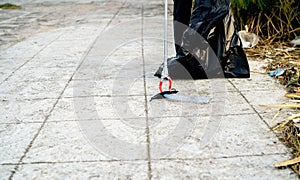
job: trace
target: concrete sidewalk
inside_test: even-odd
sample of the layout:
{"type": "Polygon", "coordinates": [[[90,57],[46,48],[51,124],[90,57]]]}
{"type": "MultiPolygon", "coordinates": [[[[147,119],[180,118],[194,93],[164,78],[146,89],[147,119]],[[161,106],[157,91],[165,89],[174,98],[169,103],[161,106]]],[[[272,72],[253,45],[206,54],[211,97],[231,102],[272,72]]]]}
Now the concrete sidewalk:
{"type": "MultiPolygon", "coordinates": [[[[0,179],[225,179],[294,179],[298,177],[289,169],[277,169],[273,167],[276,162],[287,160],[291,157],[291,153],[268,128],[275,123],[270,120],[277,110],[260,108],[259,104],[269,104],[287,101],[283,97],[285,90],[266,75],[262,74],[258,62],[250,61],[253,76],[249,79],[220,79],[189,81],[174,81],[174,86],[181,94],[210,97],[212,101],[208,104],[183,103],[161,100],[149,101],[152,96],[157,93],[159,79],[152,76],[163,58],[163,1],[159,0],[108,0],[100,3],[99,10],[87,13],[79,22],[62,27],[53,28],[34,35],[0,52],[0,66],[0,175],[0,179]]],[[[172,41],[169,45],[169,56],[174,54],[172,41]]],[[[172,28],[171,17],[168,25],[172,28]]],[[[171,31],[168,39],[172,39],[171,31]]]]}

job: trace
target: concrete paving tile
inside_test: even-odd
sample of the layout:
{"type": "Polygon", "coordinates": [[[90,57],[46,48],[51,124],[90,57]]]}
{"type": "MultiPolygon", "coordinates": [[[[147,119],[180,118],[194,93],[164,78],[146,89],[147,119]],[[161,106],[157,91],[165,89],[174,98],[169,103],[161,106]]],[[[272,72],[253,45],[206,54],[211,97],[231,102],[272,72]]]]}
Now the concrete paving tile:
{"type": "Polygon", "coordinates": [[[49,121],[78,120],[101,119],[132,118],[136,118],[145,117],[145,109],[144,111],[145,104],[143,96],[116,96],[114,97],[91,97],[69,98],[62,98],[58,103],[49,118],[49,121]]]}
{"type": "MultiPolygon", "coordinates": [[[[97,35],[93,35],[95,36],[86,37],[86,39],[85,40],[79,39],[64,39],[64,36],[60,36],[58,39],[51,43],[51,45],[47,47],[50,48],[48,47],[62,48],[60,49],[64,51],[66,50],[73,49],[78,51],[78,50],[90,47],[95,39],[96,39],[97,35]]],[[[76,35],[75,33],[74,36],[76,35]]]]}
{"type": "Polygon", "coordinates": [[[56,41],[52,43],[39,53],[39,56],[43,57],[44,55],[46,58],[47,54],[49,54],[48,57],[54,56],[55,57],[62,57],[66,56],[71,57],[83,55],[88,49],[91,45],[93,38],[92,40],[88,39],[84,42],[86,43],[82,43],[79,41],[76,42],[74,41],[69,42],[69,44],[73,44],[73,46],[67,46],[63,43],[60,43],[63,41],[56,41]]]}
{"type": "Polygon", "coordinates": [[[9,80],[14,81],[60,81],[69,80],[73,74],[76,68],[77,67],[62,67],[64,68],[57,67],[49,68],[45,69],[44,67],[33,67],[23,66],[22,68],[15,72],[13,76],[11,76],[9,80]]]}
{"type": "Polygon", "coordinates": [[[102,30],[104,26],[105,25],[94,26],[96,25],[88,25],[82,26],[84,25],[80,25],[76,26],[69,26],[65,28],[60,29],[64,33],[58,37],[56,41],[52,42],[47,48],[61,48],[61,50],[65,51],[65,49],[76,49],[74,50],[82,49],[86,48],[92,45],[93,42],[98,35],[102,30]]]}
{"type": "Polygon", "coordinates": [[[141,39],[142,31],[141,24],[142,26],[142,20],[139,16],[138,18],[133,18],[130,20],[129,21],[125,20],[120,23],[117,22],[120,20],[111,20],[113,21],[107,29],[105,29],[105,33],[107,33],[109,34],[108,38],[110,38],[114,36],[116,36],[116,40],[124,43],[119,43],[119,45],[121,45],[125,43],[127,43],[134,40],[141,39]],[[121,30],[122,28],[122,33],[118,33],[120,28],[121,30]]]}
{"type": "Polygon", "coordinates": [[[0,165],[0,178],[3,179],[8,179],[10,175],[14,168],[14,166],[10,165],[0,165]]]}
{"type": "Polygon", "coordinates": [[[147,179],[147,162],[139,161],[141,162],[125,162],[121,161],[119,162],[94,162],[88,163],[90,162],[81,163],[83,162],[73,163],[51,164],[33,164],[25,165],[21,166],[19,171],[15,174],[14,178],[19,179],[21,178],[30,179],[79,179],[77,178],[84,179],[130,179],[136,180],[147,179]]]}
{"type": "MultiPolygon", "coordinates": [[[[254,113],[254,112],[250,105],[236,92],[231,92],[207,94],[207,92],[201,92],[200,96],[208,97],[212,100],[207,104],[200,104],[185,102],[170,101],[165,99],[158,100],[154,100],[149,102],[152,96],[148,98],[149,113],[149,117],[170,117],[168,116],[175,117],[191,116],[208,115],[218,115],[241,114],[245,114],[254,113]]],[[[182,94],[185,95],[190,95],[188,94],[182,94]]]]}
{"type": "MultiPolygon", "coordinates": [[[[106,36],[105,38],[101,36],[96,40],[95,39],[95,43],[93,46],[90,50],[87,56],[87,59],[89,56],[94,57],[107,57],[107,56],[111,57],[112,55],[112,53],[118,49],[118,47],[124,43],[129,42],[126,40],[122,40],[122,39],[116,42],[110,43],[108,42],[110,42],[107,38],[106,36]]],[[[126,56],[130,55],[127,51],[127,54],[124,54],[124,51],[121,55],[126,57],[126,56]]],[[[137,52],[136,54],[133,55],[137,55],[137,52]]],[[[141,55],[139,54],[138,54],[139,56],[141,55]]]]}
{"type": "Polygon", "coordinates": [[[285,155],[266,155],[268,156],[246,157],[240,157],[217,159],[195,160],[190,160],[156,161],[152,161],[152,175],[153,179],[254,179],[274,179],[278,180],[291,179],[297,179],[297,176],[289,169],[283,169],[279,170],[274,168],[274,163],[281,161],[286,160],[287,156],[285,155]]]}
{"type": "Polygon", "coordinates": [[[8,77],[14,72],[22,65],[27,62],[31,58],[5,58],[0,56],[0,82],[4,81],[7,77],[8,77]]]}
{"type": "Polygon", "coordinates": [[[177,117],[188,116],[192,116],[196,114],[209,114],[211,110],[211,106],[208,104],[204,104],[186,103],[178,102],[168,101],[164,99],[154,100],[150,102],[149,102],[151,97],[148,97],[148,105],[149,117],[153,118],[154,117],[177,117]]]}
{"type": "MultiPolygon", "coordinates": [[[[111,78],[109,79],[128,78],[142,78],[143,76],[143,69],[142,65],[138,64],[134,64],[139,58],[135,58],[128,62],[128,64],[122,64],[122,62],[119,63],[121,64],[110,64],[105,62],[104,64],[96,65],[95,67],[95,64],[87,65],[86,64],[82,65],[74,75],[74,79],[81,80],[106,79],[111,78]]],[[[120,58],[121,62],[122,58],[120,58]]]]}
{"type": "Polygon", "coordinates": [[[61,41],[72,41],[76,40],[83,41],[81,40],[87,41],[91,41],[89,40],[95,39],[105,26],[105,24],[99,24],[98,26],[94,25],[85,25],[71,26],[64,28],[65,33],[56,40],[61,41]]]}
{"type": "MultiPolygon", "coordinates": [[[[260,60],[258,61],[252,58],[249,58],[248,56],[248,62],[250,67],[250,71],[253,73],[259,73],[267,75],[269,73],[265,70],[267,69],[267,65],[270,63],[268,59],[264,60],[260,60]]],[[[251,76],[253,76],[252,74],[251,76]]]]}
{"type": "Polygon", "coordinates": [[[122,160],[136,160],[140,159],[145,160],[147,159],[147,143],[146,118],[133,118],[131,119],[104,120],[90,121],[79,121],[79,125],[82,132],[89,141],[91,145],[97,149],[99,153],[100,153],[111,159],[122,160]]]}
{"type": "MultiPolygon", "coordinates": [[[[172,87],[179,91],[181,94],[185,94],[193,96],[206,96],[210,94],[219,93],[227,93],[236,91],[236,89],[225,79],[212,79],[210,80],[173,80],[173,85],[172,87]]],[[[147,89],[147,93],[153,95],[157,93],[158,91],[158,85],[161,79],[157,78],[147,78],[146,81],[147,89]]],[[[163,89],[168,89],[168,82],[164,81],[163,85],[167,85],[163,89]]]]}
{"type": "MultiPolygon", "coordinates": [[[[163,36],[159,37],[157,37],[157,33],[155,33],[155,35],[151,36],[151,34],[147,34],[147,36],[144,41],[144,47],[143,45],[144,51],[144,56],[146,65],[151,64],[159,64],[163,63],[164,57],[164,41],[163,36]]],[[[173,57],[175,54],[174,47],[174,43],[170,41],[169,43],[168,41],[168,58],[173,57]]]]}
{"type": "Polygon", "coordinates": [[[114,18],[110,24],[110,27],[118,26],[125,23],[130,24],[128,23],[133,24],[137,23],[141,24],[140,20],[141,20],[140,16],[137,16],[139,17],[133,15],[135,13],[133,13],[130,15],[125,15],[121,17],[118,17],[114,18]]]}
{"type": "Polygon", "coordinates": [[[115,66],[114,68],[106,66],[104,66],[99,68],[89,67],[83,67],[76,72],[74,78],[72,79],[79,80],[92,80],[96,79],[97,80],[106,79],[110,79],[131,78],[129,79],[138,78],[142,78],[143,76],[143,70],[141,66],[139,69],[134,69],[134,67],[127,67],[129,68],[122,66],[115,66]],[[129,70],[127,69],[132,69],[131,68],[135,70],[129,70]]]}
{"type": "MultiPolygon", "coordinates": [[[[109,64],[111,62],[117,65],[124,65],[130,61],[131,61],[135,60],[138,64],[142,64],[142,55],[141,57],[142,51],[141,45],[140,43],[141,39],[131,39],[127,40],[127,39],[122,40],[122,39],[117,43],[108,44],[104,46],[103,44],[97,45],[97,42],[101,41],[99,42],[106,41],[101,38],[96,40],[96,44],[89,52],[89,53],[86,58],[93,57],[105,57],[105,64],[109,64]]],[[[104,65],[104,61],[99,61],[103,62],[104,65]]]]}
{"type": "MultiPolygon", "coordinates": [[[[153,49],[153,47],[150,52],[149,51],[147,55],[147,51],[144,56],[145,61],[145,65],[148,66],[154,64],[152,65],[156,65],[153,68],[154,73],[158,68],[160,64],[161,65],[162,64],[164,59],[163,54],[164,53],[158,53],[156,52],[161,52],[163,48],[158,45],[157,49],[153,49]],[[150,54],[151,53],[153,54],[150,54]]],[[[168,56],[171,57],[172,57],[172,55],[168,56]]],[[[144,49],[148,49],[150,48],[146,48],[144,49]]]]}
{"type": "MultiPolygon", "coordinates": [[[[143,63],[141,54],[140,50],[136,50],[139,52],[135,52],[126,54],[122,52],[117,49],[113,52],[108,52],[104,55],[92,52],[87,55],[82,65],[83,66],[89,66],[93,65],[93,66],[101,68],[102,66],[115,67],[113,66],[128,67],[143,67],[142,65],[143,63]]],[[[139,41],[133,44],[139,45],[139,41]]],[[[121,47],[119,47],[123,49],[125,48],[121,47]]]]}
{"type": "Polygon", "coordinates": [[[260,114],[264,120],[265,120],[267,124],[268,123],[270,127],[272,127],[276,125],[281,122],[282,122],[287,118],[293,115],[294,114],[296,114],[300,112],[297,110],[285,109],[281,109],[280,111],[278,110],[279,113],[277,115],[277,111],[275,114],[275,112],[263,113],[260,114]]]}
{"type": "Polygon", "coordinates": [[[0,68],[0,72],[3,72],[9,70],[11,74],[12,71],[13,72],[22,65],[29,60],[31,59],[29,58],[8,58],[0,57],[0,63],[1,61],[0,68]]]}
{"type": "Polygon", "coordinates": [[[34,44],[27,43],[23,43],[21,44],[17,44],[4,51],[1,56],[1,57],[8,58],[20,57],[31,58],[37,54],[41,49],[43,47],[38,47],[30,49],[27,47],[34,44]]]}
{"type": "Polygon", "coordinates": [[[260,113],[267,113],[267,112],[275,114],[278,109],[279,108],[269,108],[261,107],[260,105],[282,104],[287,102],[289,100],[283,96],[287,93],[286,92],[284,89],[270,89],[269,91],[261,90],[252,91],[248,91],[242,92],[242,93],[250,104],[260,113]]]}
{"type": "Polygon", "coordinates": [[[59,51],[63,53],[70,52],[80,52],[85,51],[90,48],[92,44],[96,37],[92,36],[93,37],[87,37],[84,41],[82,40],[62,40],[57,40],[52,43],[48,46],[47,45],[47,49],[53,49],[53,51],[58,51],[57,55],[58,54],[60,54],[59,51]]]}
{"type": "Polygon", "coordinates": [[[28,38],[25,42],[29,42],[37,45],[38,46],[44,47],[48,45],[54,41],[56,41],[64,32],[64,28],[57,28],[53,29],[50,29],[47,31],[35,34],[35,35],[28,38]]]}
{"type": "Polygon", "coordinates": [[[0,96],[12,96],[16,99],[39,99],[58,98],[59,96],[62,92],[64,88],[67,83],[67,81],[29,81],[31,82],[25,81],[15,81],[7,80],[0,85],[1,89],[0,90],[0,96]]]}
{"type": "Polygon", "coordinates": [[[2,96],[0,102],[1,106],[0,111],[0,124],[5,123],[10,123],[31,122],[42,122],[44,121],[46,117],[50,112],[56,100],[54,99],[29,100],[17,100],[12,97],[8,96],[2,96]]]}
{"type": "Polygon", "coordinates": [[[88,47],[84,48],[72,49],[70,49],[65,51],[61,49],[63,48],[57,47],[48,47],[42,50],[42,51],[38,53],[37,57],[42,58],[69,58],[82,57],[85,53],[86,52],[88,47]]]}
{"type": "Polygon", "coordinates": [[[107,100],[100,98],[96,98],[97,105],[96,108],[100,117],[103,118],[110,118],[116,116],[123,119],[128,118],[136,118],[145,117],[145,100],[144,96],[132,96],[124,97],[120,96],[116,96],[107,100]],[[110,105],[106,104],[110,102],[110,105]]]}
{"type": "MultiPolygon", "coordinates": [[[[75,80],[94,80],[98,78],[99,79],[103,79],[107,78],[100,73],[102,72],[98,70],[101,68],[93,66],[92,66],[88,65],[90,66],[81,66],[75,73],[72,79],[75,80]]],[[[108,77],[111,75],[107,74],[108,77]]],[[[112,69],[111,73],[113,71],[112,69]]],[[[114,73],[116,73],[115,71],[114,73]]]]}
{"type": "Polygon", "coordinates": [[[160,118],[157,120],[157,125],[150,127],[151,137],[154,143],[151,145],[152,159],[163,158],[161,151],[162,152],[167,152],[170,154],[163,154],[167,157],[183,159],[204,158],[215,158],[233,156],[238,156],[261,155],[268,154],[289,153],[289,151],[277,138],[272,132],[269,132],[265,124],[261,121],[257,115],[251,114],[250,115],[213,116],[171,118],[160,118]],[[163,137],[172,140],[164,141],[163,137]],[[161,145],[158,148],[157,144],[161,145]]]}
{"type": "Polygon", "coordinates": [[[67,97],[98,96],[138,96],[143,96],[144,94],[144,83],[143,79],[127,79],[123,78],[121,79],[111,79],[89,80],[75,80],[71,81],[71,82],[65,91],[63,95],[63,97],[67,97]]]}
{"type": "Polygon", "coordinates": [[[192,134],[195,129],[196,125],[201,118],[185,117],[168,117],[164,118],[149,118],[148,125],[149,125],[150,147],[151,159],[157,159],[169,156],[185,143],[187,137],[192,134]]]}
{"type": "MultiPolygon", "coordinates": [[[[216,93],[221,92],[219,93],[234,92],[237,90],[229,83],[230,82],[226,79],[211,79],[205,80],[205,79],[203,80],[198,80],[194,81],[195,87],[197,89],[201,89],[206,87],[207,88],[209,92],[216,93]]],[[[183,82],[180,83],[184,83],[184,80],[183,82]]]]}
{"type": "MultiPolygon", "coordinates": [[[[140,56],[142,52],[142,42],[141,38],[135,37],[137,38],[132,39],[128,38],[122,40],[122,44],[120,44],[116,47],[115,48],[111,53],[110,51],[109,57],[114,56],[123,56],[128,57],[136,55],[138,55],[140,56]]],[[[120,60],[118,61],[123,63],[125,61],[118,59],[120,60]]],[[[142,62],[142,60],[139,61],[142,62]]]]}
{"type": "Polygon", "coordinates": [[[123,56],[114,55],[104,56],[100,56],[96,55],[91,57],[89,56],[85,59],[82,65],[79,70],[81,71],[84,70],[90,70],[97,69],[98,71],[102,71],[106,69],[111,70],[111,73],[114,73],[114,77],[115,76],[122,78],[127,77],[127,76],[129,69],[135,69],[135,72],[139,74],[139,75],[143,75],[141,71],[143,68],[141,55],[123,56]],[[122,71],[116,75],[115,71],[122,71]],[[126,72],[123,71],[127,70],[126,72]]]}
{"type": "Polygon", "coordinates": [[[4,70],[0,71],[0,82],[2,82],[8,78],[11,73],[11,71],[7,70],[4,70]]]}
{"type": "Polygon", "coordinates": [[[25,153],[26,149],[37,132],[41,125],[40,123],[26,124],[22,123],[20,124],[0,124],[0,140],[1,144],[0,149],[1,153],[0,158],[0,162],[1,164],[6,163],[18,163],[20,159],[23,155],[25,153]]]}
{"type": "Polygon", "coordinates": [[[71,68],[75,68],[78,66],[82,59],[82,57],[64,58],[42,58],[36,57],[26,64],[26,67],[34,68],[41,67],[46,69],[57,68],[69,70],[71,68]]]}
{"type": "MultiPolygon", "coordinates": [[[[36,55],[41,58],[52,58],[50,57],[60,58],[58,57],[64,58],[82,56],[84,51],[89,47],[95,37],[95,35],[86,38],[84,42],[80,42],[78,39],[76,43],[69,43],[67,50],[66,43],[67,39],[65,39],[64,35],[71,32],[70,28],[61,28],[59,29],[51,30],[34,36],[31,38],[8,49],[4,54],[5,58],[7,56],[19,57],[21,54],[19,56],[18,52],[23,53],[21,57],[32,57],[36,55]],[[30,50],[27,49],[30,47],[30,50]],[[54,42],[52,41],[57,40],[54,42]]],[[[70,34],[75,38],[73,39],[68,39],[68,41],[76,41],[76,34],[73,33],[80,33],[76,31],[70,34]]],[[[86,35],[90,32],[85,32],[86,35]]],[[[84,34],[78,34],[82,36],[84,34]]]]}
{"type": "MultiPolygon", "coordinates": [[[[97,39],[90,52],[93,55],[105,56],[116,52],[114,51],[117,51],[120,56],[136,55],[140,55],[139,51],[142,49],[140,45],[138,46],[129,46],[130,44],[141,40],[141,32],[142,32],[139,26],[132,26],[132,22],[127,22],[129,23],[122,23],[111,27],[106,29],[97,39]],[[122,33],[120,35],[119,29],[122,29],[122,33]],[[115,39],[112,42],[111,39],[115,39]]],[[[142,23],[137,21],[136,23],[142,23]]]]}
{"type": "Polygon", "coordinates": [[[98,114],[95,108],[96,104],[94,98],[79,98],[75,99],[71,98],[62,98],[55,107],[49,118],[49,121],[57,121],[70,120],[91,119],[97,119],[98,115],[98,114]],[[88,106],[84,107],[85,106],[78,106],[81,104],[87,105],[88,102],[88,106]]]}
{"type": "MultiPolygon", "coordinates": [[[[48,122],[43,129],[25,158],[23,162],[56,162],[91,161],[118,159],[126,160],[137,159],[147,159],[146,146],[145,126],[142,128],[133,127],[129,126],[127,122],[116,120],[97,120],[91,121],[78,122],[74,121],[70,122],[48,122]],[[130,146],[138,148],[133,149],[129,149],[130,146]],[[115,155],[115,153],[121,155],[115,155]]],[[[145,124],[145,118],[144,121],[144,126],[145,124]]]]}
{"type": "MultiPolygon", "coordinates": [[[[163,45],[164,33],[162,29],[159,29],[164,27],[160,26],[162,27],[158,27],[154,26],[155,27],[151,27],[152,31],[144,31],[144,36],[145,40],[150,40],[150,42],[155,42],[153,41],[154,39],[158,40],[158,43],[156,47],[154,44],[146,44],[147,47],[149,45],[148,49],[149,48],[155,50],[154,52],[158,54],[163,54],[163,45]]],[[[167,36],[168,46],[168,56],[170,56],[170,57],[176,54],[175,51],[174,44],[173,42],[173,47],[171,44],[173,40],[172,34],[171,34],[167,36]]],[[[155,53],[150,53],[153,54],[155,53]]]]}
{"type": "Polygon", "coordinates": [[[50,43],[61,35],[61,32],[57,30],[53,30],[51,31],[45,32],[34,36],[16,44],[12,46],[7,49],[2,53],[1,53],[0,57],[11,58],[31,58],[34,56],[47,45],[50,44],[50,43]]]}
{"type": "Polygon", "coordinates": [[[283,90],[283,89],[282,85],[278,84],[274,79],[264,74],[255,74],[253,73],[250,79],[229,79],[236,88],[243,92],[244,91],[263,91],[261,90],[269,91],[270,89],[270,88],[278,90],[283,90]]]}
{"type": "Polygon", "coordinates": [[[98,160],[105,160],[107,159],[94,148],[90,142],[86,139],[79,126],[77,122],[64,122],[62,123],[47,123],[42,130],[24,160],[24,162],[56,162],[75,161],[98,160]]]}

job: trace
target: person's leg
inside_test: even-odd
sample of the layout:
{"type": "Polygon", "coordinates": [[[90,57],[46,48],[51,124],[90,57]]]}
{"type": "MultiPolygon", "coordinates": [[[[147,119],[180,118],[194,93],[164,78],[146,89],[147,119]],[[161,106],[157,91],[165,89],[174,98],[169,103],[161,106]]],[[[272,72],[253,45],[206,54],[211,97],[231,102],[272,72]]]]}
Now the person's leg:
{"type": "Polygon", "coordinates": [[[192,1],[193,0],[173,0],[174,2],[174,9],[173,14],[174,22],[173,26],[174,30],[174,35],[175,47],[176,53],[177,53],[180,47],[183,33],[187,28],[189,25],[191,15],[192,1]]]}

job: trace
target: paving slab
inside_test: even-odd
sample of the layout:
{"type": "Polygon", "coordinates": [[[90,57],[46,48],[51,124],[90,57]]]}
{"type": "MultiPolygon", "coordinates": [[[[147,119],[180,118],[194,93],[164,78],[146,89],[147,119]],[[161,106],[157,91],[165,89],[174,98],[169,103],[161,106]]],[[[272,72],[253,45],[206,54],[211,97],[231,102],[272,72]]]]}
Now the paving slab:
{"type": "Polygon", "coordinates": [[[250,91],[246,91],[242,93],[243,95],[247,100],[255,109],[257,111],[260,113],[266,113],[268,112],[273,113],[275,114],[278,109],[261,107],[260,105],[267,104],[278,104],[279,102],[284,103],[285,103],[289,100],[283,96],[286,94],[286,90],[284,89],[279,89],[273,88],[275,89],[271,89],[268,91],[262,90],[250,91]]]}
{"type": "Polygon", "coordinates": [[[15,166],[11,165],[0,165],[0,170],[1,178],[3,179],[7,179],[9,178],[11,173],[14,169],[15,166]]]}
{"type": "Polygon", "coordinates": [[[153,179],[254,179],[296,179],[295,175],[285,169],[281,170],[278,170],[273,167],[273,161],[280,160],[285,160],[286,157],[281,155],[273,155],[269,156],[247,157],[224,158],[220,159],[193,160],[175,160],[153,161],[152,167],[153,171],[153,179]]]}
{"type": "Polygon", "coordinates": [[[273,127],[284,120],[285,119],[295,114],[300,113],[296,110],[284,109],[276,109],[275,107],[276,113],[272,112],[260,113],[261,116],[267,124],[271,127],[273,127]]]}
{"type": "MultiPolygon", "coordinates": [[[[67,81],[68,80],[62,81],[64,80],[55,81],[51,78],[53,80],[46,80],[39,77],[40,78],[39,80],[31,81],[29,81],[33,79],[15,81],[9,80],[10,81],[6,81],[0,86],[4,89],[0,89],[0,96],[5,96],[7,95],[19,100],[30,99],[49,99],[58,98],[60,94],[63,90],[67,81]]],[[[25,73],[26,75],[26,70],[25,73]]]]}
{"type": "Polygon", "coordinates": [[[144,179],[148,178],[147,168],[148,169],[146,161],[125,162],[123,161],[118,162],[111,161],[113,162],[82,162],[68,163],[46,164],[29,164],[20,166],[20,171],[17,172],[14,177],[17,179],[52,179],[75,179],[79,178],[86,179],[110,179],[113,177],[119,179],[137,179],[135,180],[144,179]]]}
{"type": "Polygon", "coordinates": [[[30,124],[18,123],[20,124],[2,124],[0,125],[1,143],[1,148],[0,146],[1,153],[0,160],[0,164],[11,163],[17,164],[22,156],[26,152],[29,145],[41,126],[42,125],[38,123],[30,124]]]}
{"type": "MultiPolygon", "coordinates": [[[[24,162],[29,163],[42,162],[46,163],[57,162],[69,162],[96,161],[111,160],[112,157],[102,153],[100,149],[93,144],[92,140],[87,138],[86,134],[81,132],[82,131],[77,121],[73,121],[71,122],[51,122],[46,124],[44,130],[40,134],[27,156],[24,160],[24,162]],[[70,129],[69,131],[65,131],[65,129],[70,129]]],[[[108,120],[104,121],[98,120],[88,121],[84,122],[84,123],[95,126],[98,122],[105,124],[106,129],[109,131],[115,131],[115,134],[119,133],[117,137],[118,138],[122,137],[123,138],[130,142],[139,138],[144,144],[144,151],[140,153],[136,152],[136,159],[146,159],[145,130],[136,131],[132,130],[131,133],[131,138],[128,134],[128,128],[124,129],[122,125],[119,120],[108,120]]]]}
{"type": "Polygon", "coordinates": [[[283,91],[283,87],[275,81],[274,82],[274,78],[272,78],[266,75],[267,74],[252,73],[250,78],[248,79],[239,80],[235,79],[231,79],[229,80],[238,90],[242,92],[247,91],[264,91],[262,90],[269,91],[270,89],[271,86],[273,90],[279,90],[283,91]]]}
{"type": "Polygon", "coordinates": [[[60,99],[49,118],[49,121],[73,120],[79,121],[83,120],[98,119],[105,119],[128,118],[136,118],[145,117],[144,105],[145,101],[143,96],[122,96],[112,97],[102,96],[96,97],[90,97],[68,98],[64,98],[60,99]]]}
{"type": "MultiPolygon", "coordinates": [[[[268,129],[261,121],[257,115],[253,114],[247,115],[238,115],[203,117],[195,116],[197,117],[179,118],[160,118],[156,126],[150,127],[151,139],[153,143],[157,142],[156,136],[161,137],[168,137],[175,131],[180,121],[188,121],[190,123],[180,127],[182,131],[186,130],[185,134],[182,135],[187,138],[185,138],[177,149],[170,149],[170,154],[164,158],[183,159],[202,159],[228,157],[251,156],[274,154],[286,154],[289,158],[287,148],[283,145],[280,142],[274,134],[268,130],[268,129]],[[206,135],[211,133],[211,137],[207,139],[206,135]]],[[[155,148],[153,148],[152,157],[155,159],[160,157],[155,157],[156,153],[155,151],[160,148],[154,144],[155,148]]],[[[165,146],[164,148],[168,148],[169,144],[160,144],[160,147],[165,146]]]]}
{"type": "Polygon", "coordinates": [[[144,88],[143,79],[133,79],[135,80],[125,78],[121,78],[119,79],[110,79],[88,80],[77,80],[71,81],[69,85],[65,91],[64,92],[63,97],[69,98],[76,97],[86,97],[107,96],[116,96],[114,95],[123,96],[143,96],[144,92],[144,88]]]}
{"type": "Polygon", "coordinates": [[[41,122],[43,122],[47,116],[49,116],[50,113],[56,101],[55,99],[41,99],[31,100],[33,99],[22,100],[14,99],[13,95],[6,95],[1,97],[1,101],[0,102],[1,106],[0,111],[0,124],[15,123],[41,122]]]}

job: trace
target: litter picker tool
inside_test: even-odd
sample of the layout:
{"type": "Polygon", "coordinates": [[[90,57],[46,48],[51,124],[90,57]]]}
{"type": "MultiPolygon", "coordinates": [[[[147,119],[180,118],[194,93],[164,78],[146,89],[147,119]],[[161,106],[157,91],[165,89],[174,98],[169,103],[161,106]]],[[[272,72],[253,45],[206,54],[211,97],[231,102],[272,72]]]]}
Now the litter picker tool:
{"type": "Polygon", "coordinates": [[[172,85],[173,83],[171,77],[169,76],[168,69],[168,64],[167,60],[168,52],[168,38],[167,40],[168,32],[168,0],[165,0],[164,3],[164,57],[163,68],[161,76],[161,79],[159,83],[159,89],[160,93],[152,97],[151,100],[165,98],[164,94],[165,95],[170,94],[176,94],[178,91],[172,89],[172,85]],[[163,85],[164,81],[166,81],[169,83],[168,86],[168,91],[163,91],[163,85]]]}
{"type": "Polygon", "coordinates": [[[164,0],[165,3],[164,8],[165,6],[164,20],[164,57],[163,68],[160,82],[159,83],[159,89],[161,94],[163,91],[163,85],[164,81],[168,81],[169,85],[168,88],[168,92],[171,92],[172,90],[172,80],[170,76],[169,78],[167,57],[168,55],[168,38],[167,40],[168,33],[168,0],[164,0]]]}
{"type": "Polygon", "coordinates": [[[174,89],[172,89],[172,80],[168,72],[168,64],[167,60],[168,52],[168,38],[167,40],[168,32],[168,0],[165,0],[164,9],[164,57],[163,68],[161,76],[161,79],[159,83],[159,91],[161,92],[152,97],[150,101],[154,99],[161,99],[165,98],[170,100],[177,101],[195,103],[207,103],[211,100],[210,99],[206,97],[189,96],[183,95],[177,95],[178,91],[174,89]],[[168,89],[167,91],[163,91],[163,85],[164,81],[168,81],[168,89]]]}

